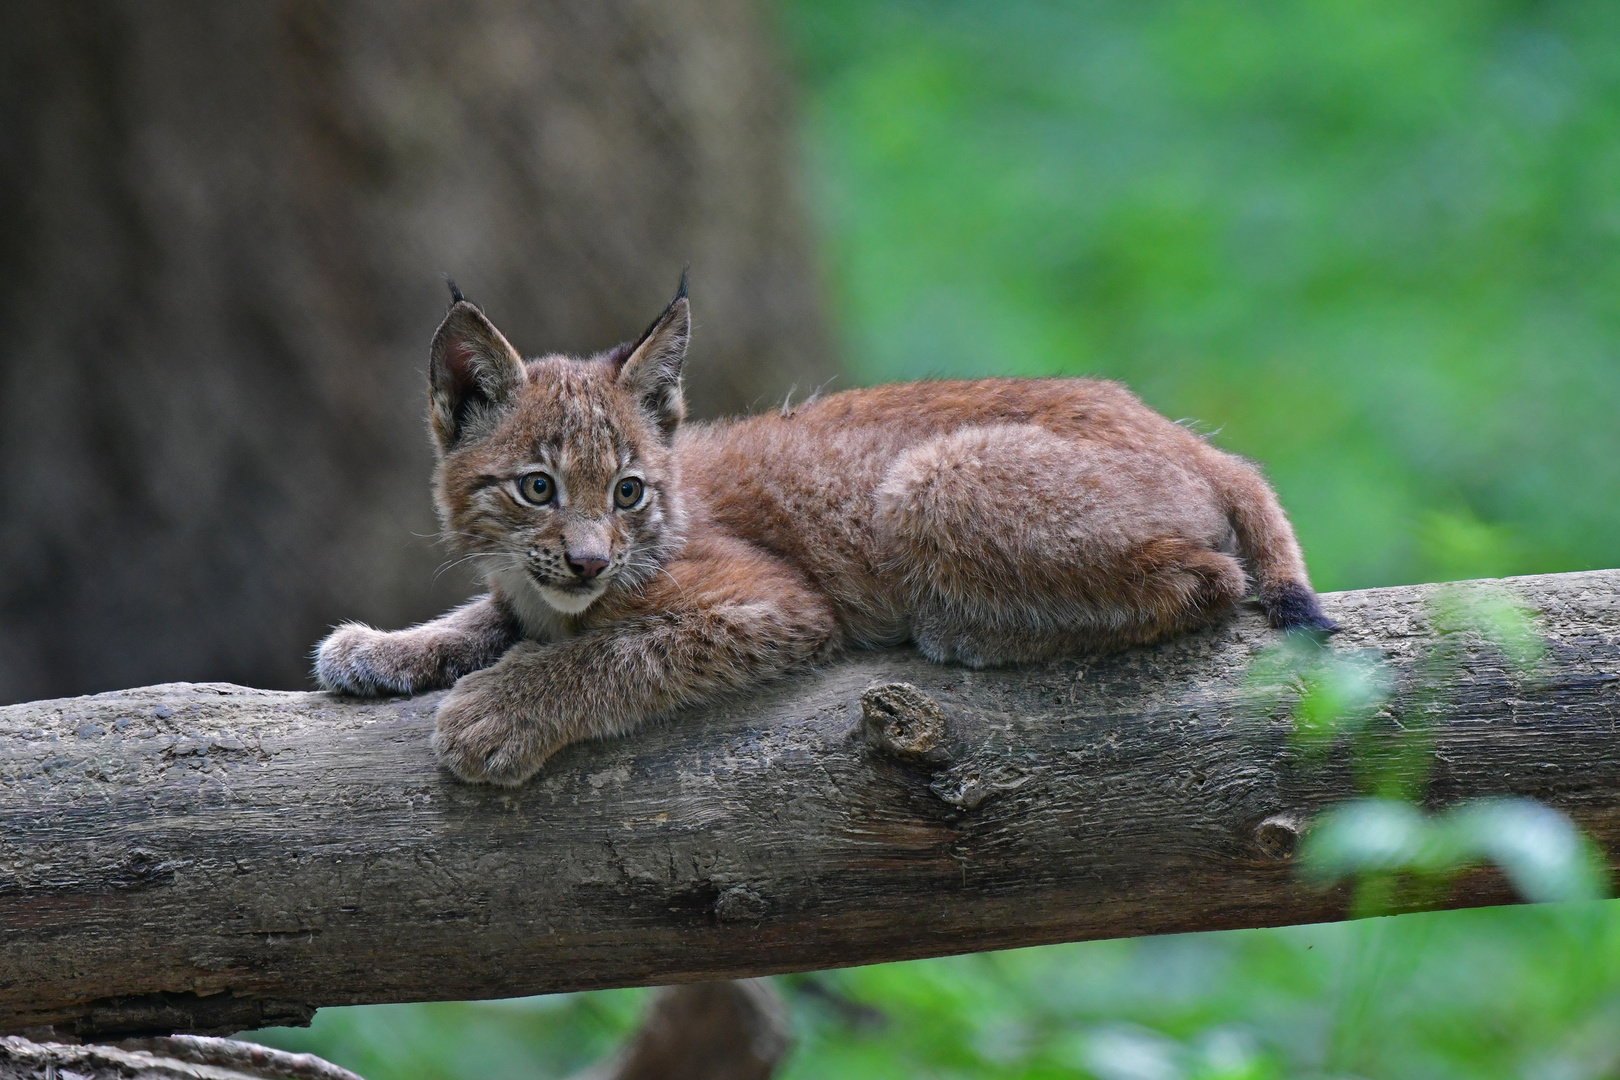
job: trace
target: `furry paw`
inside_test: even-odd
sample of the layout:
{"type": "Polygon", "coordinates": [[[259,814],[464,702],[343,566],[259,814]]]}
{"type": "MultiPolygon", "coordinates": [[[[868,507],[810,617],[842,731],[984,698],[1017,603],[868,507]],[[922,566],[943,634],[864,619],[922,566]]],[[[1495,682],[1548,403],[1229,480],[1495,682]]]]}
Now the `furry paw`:
{"type": "Polygon", "coordinates": [[[508,696],[500,691],[501,672],[483,671],[462,678],[438,707],[432,744],[439,761],[461,780],[516,787],[537,771],[552,751],[543,736],[544,724],[515,712],[508,696]]]}
{"type": "Polygon", "coordinates": [[[360,696],[383,696],[397,694],[412,694],[444,685],[435,665],[411,646],[404,634],[380,631],[359,623],[349,623],[335,629],[317,648],[314,672],[317,681],[323,690],[360,696]]]}

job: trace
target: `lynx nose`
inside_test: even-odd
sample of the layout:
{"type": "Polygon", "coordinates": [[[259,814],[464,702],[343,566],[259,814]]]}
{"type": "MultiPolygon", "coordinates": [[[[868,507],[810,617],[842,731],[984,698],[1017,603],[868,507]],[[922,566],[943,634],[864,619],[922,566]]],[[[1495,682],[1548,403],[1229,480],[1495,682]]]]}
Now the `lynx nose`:
{"type": "Polygon", "coordinates": [[[590,555],[579,556],[572,554],[566,554],[565,559],[568,567],[576,576],[587,580],[595,578],[609,564],[607,559],[590,555]]]}

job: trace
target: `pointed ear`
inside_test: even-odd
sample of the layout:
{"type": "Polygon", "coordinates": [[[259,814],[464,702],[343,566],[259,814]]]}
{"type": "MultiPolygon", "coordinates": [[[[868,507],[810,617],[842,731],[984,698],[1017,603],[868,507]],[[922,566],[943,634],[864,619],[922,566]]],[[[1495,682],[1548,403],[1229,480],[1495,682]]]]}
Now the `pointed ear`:
{"type": "Polygon", "coordinates": [[[430,423],[441,454],[449,452],[469,431],[507,403],[528,378],[521,357],[477,306],[458,297],[433,338],[430,353],[430,423]]]}
{"type": "Polygon", "coordinates": [[[686,277],[683,273],[679,291],[665,310],[633,346],[615,351],[621,356],[617,377],[620,384],[629,389],[645,412],[654,419],[667,438],[671,438],[685,414],[681,383],[681,374],[690,335],[690,313],[686,290],[686,277]]]}

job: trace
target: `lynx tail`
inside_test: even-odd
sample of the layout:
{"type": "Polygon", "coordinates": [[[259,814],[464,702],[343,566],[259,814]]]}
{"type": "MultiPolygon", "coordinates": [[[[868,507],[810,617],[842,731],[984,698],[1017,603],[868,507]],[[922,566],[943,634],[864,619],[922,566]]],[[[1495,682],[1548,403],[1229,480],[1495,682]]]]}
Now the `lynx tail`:
{"type": "Polygon", "coordinates": [[[1255,586],[1259,602],[1273,628],[1332,633],[1340,627],[1323,613],[1308,579],[1303,556],[1293,530],[1272,489],[1253,467],[1235,461],[1224,477],[1228,516],[1235,532],[1239,554],[1255,586]]]}

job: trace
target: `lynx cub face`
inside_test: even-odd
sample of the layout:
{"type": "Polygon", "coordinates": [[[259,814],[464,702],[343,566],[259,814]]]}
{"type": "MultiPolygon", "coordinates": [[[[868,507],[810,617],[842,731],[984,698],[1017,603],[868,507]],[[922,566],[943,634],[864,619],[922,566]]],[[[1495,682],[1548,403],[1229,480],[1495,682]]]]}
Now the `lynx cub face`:
{"type": "Polygon", "coordinates": [[[680,367],[690,326],[684,290],[639,340],[582,360],[556,355],[524,361],[474,304],[458,300],[435,339],[430,356],[431,420],[441,456],[435,478],[436,503],[447,537],[457,555],[484,556],[488,571],[531,632],[543,637],[541,624],[582,613],[610,591],[640,588],[683,539],[684,525],[672,442],[681,416],[680,367]]]}

